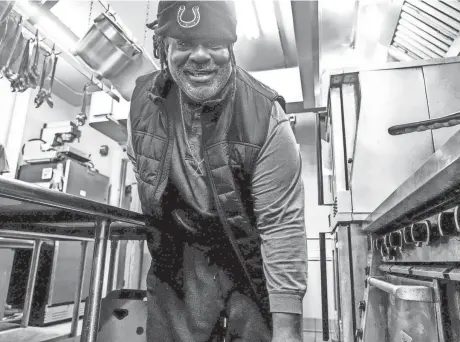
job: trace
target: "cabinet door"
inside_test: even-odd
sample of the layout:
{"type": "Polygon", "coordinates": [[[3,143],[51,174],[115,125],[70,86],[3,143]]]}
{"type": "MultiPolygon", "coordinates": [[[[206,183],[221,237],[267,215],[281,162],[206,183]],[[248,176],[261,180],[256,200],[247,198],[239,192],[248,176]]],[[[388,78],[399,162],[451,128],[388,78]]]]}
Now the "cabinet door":
{"type": "Polygon", "coordinates": [[[353,212],[362,213],[371,213],[398,187],[421,166],[434,151],[431,132],[427,131],[418,133],[392,136],[387,132],[389,127],[398,124],[429,119],[422,68],[399,69],[360,72],[361,101],[355,149],[351,187],[353,202],[353,212]]]}
{"type": "MultiPolygon", "coordinates": [[[[430,118],[436,118],[460,111],[460,63],[445,64],[433,65],[423,67],[423,71],[425,79],[427,100],[428,104],[430,118]]],[[[444,128],[432,131],[434,144],[434,148],[437,149],[444,145],[450,137],[452,137],[460,128],[460,126],[453,126],[455,127],[444,128]]]]}

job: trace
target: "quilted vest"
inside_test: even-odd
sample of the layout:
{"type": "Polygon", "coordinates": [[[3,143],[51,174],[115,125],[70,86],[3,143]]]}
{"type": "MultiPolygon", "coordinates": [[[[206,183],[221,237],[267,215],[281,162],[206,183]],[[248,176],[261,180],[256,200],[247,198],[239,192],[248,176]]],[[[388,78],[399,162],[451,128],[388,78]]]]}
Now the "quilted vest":
{"type": "MultiPolygon", "coordinates": [[[[236,86],[235,99],[214,108],[204,108],[201,116],[202,130],[203,155],[209,183],[221,225],[244,272],[238,272],[250,285],[253,297],[258,303],[265,316],[269,316],[268,298],[260,248],[261,242],[256,225],[250,190],[254,164],[267,136],[271,110],[276,100],[284,107],[284,99],[276,93],[259,82],[239,67],[236,72],[236,86]]],[[[168,181],[173,144],[174,130],[172,115],[168,113],[168,109],[177,108],[177,87],[171,79],[158,71],[141,77],[137,80],[131,103],[130,120],[134,155],[137,167],[136,174],[141,205],[144,213],[161,219],[164,207],[164,194],[168,181]]],[[[161,259],[171,268],[178,256],[173,256],[171,250],[176,249],[163,238],[148,247],[159,252],[152,255],[153,259],[161,259]],[[166,258],[165,253],[170,253],[166,258]]]]}

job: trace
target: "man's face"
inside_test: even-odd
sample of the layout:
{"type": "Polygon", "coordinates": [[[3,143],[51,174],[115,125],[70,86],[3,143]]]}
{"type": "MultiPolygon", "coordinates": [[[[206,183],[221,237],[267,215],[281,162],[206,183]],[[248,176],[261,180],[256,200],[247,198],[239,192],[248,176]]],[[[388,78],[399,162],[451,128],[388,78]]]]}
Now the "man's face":
{"type": "Polygon", "coordinates": [[[173,78],[180,88],[192,99],[198,102],[206,101],[219,93],[228,81],[232,71],[230,53],[227,45],[220,43],[205,41],[184,41],[172,38],[167,38],[165,44],[167,51],[168,68],[173,78]]]}

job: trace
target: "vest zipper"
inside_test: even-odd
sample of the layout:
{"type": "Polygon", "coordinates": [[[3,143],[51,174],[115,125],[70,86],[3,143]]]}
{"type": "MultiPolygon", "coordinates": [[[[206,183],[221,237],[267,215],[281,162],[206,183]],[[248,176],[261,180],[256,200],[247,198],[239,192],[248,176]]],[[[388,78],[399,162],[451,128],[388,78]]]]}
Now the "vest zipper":
{"type": "MultiPolygon", "coordinates": [[[[170,118],[164,113],[166,113],[166,109],[163,102],[161,103],[163,110],[162,114],[166,116],[167,124],[167,132],[168,134],[167,139],[167,143],[165,155],[160,164],[159,168],[160,172],[157,176],[157,182],[153,196],[154,198],[154,203],[158,202],[157,197],[158,190],[165,170],[164,171],[164,166],[167,159],[169,160],[168,164],[170,164],[172,152],[171,140],[171,136],[174,134],[173,129],[173,127],[170,118]]],[[[169,173],[170,165],[168,165],[168,175],[169,173]]]]}

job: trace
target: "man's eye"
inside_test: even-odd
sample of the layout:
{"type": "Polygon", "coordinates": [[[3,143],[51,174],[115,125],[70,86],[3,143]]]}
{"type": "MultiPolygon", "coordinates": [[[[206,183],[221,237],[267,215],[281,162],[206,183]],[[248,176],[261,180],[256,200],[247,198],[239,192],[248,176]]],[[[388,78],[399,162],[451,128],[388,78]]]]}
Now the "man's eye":
{"type": "Polygon", "coordinates": [[[225,47],[226,46],[221,43],[215,42],[211,42],[207,44],[206,43],[206,47],[211,49],[215,49],[216,50],[221,49],[225,47]]]}
{"type": "Polygon", "coordinates": [[[181,48],[189,48],[191,45],[192,44],[182,41],[177,41],[177,46],[181,48]]]}

